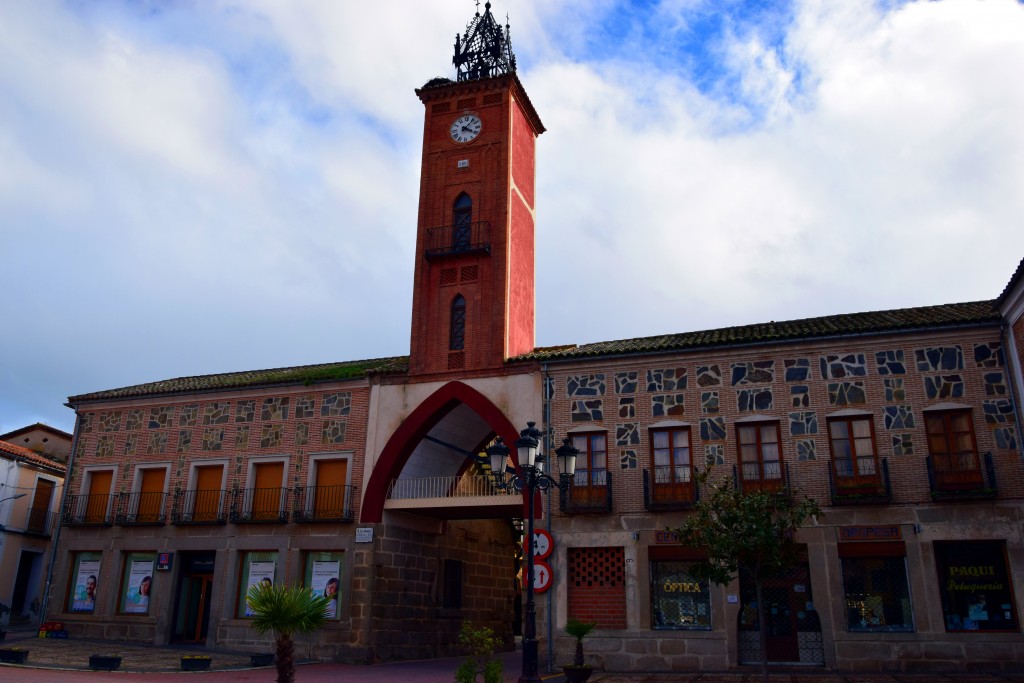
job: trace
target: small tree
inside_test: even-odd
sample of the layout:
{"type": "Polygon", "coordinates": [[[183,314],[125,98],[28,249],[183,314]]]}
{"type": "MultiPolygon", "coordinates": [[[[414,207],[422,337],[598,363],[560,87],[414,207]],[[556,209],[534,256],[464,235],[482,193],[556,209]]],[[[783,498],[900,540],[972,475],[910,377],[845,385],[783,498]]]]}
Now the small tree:
{"type": "Polygon", "coordinates": [[[697,475],[696,482],[705,492],[692,513],[675,532],[681,544],[706,550],[708,559],[693,564],[693,575],[723,586],[728,585],[741,570],[753,579],[756,592],[763,680],[768,682],[765,605],[762,592],[764,580],[780,576],[796,565],[798,545],[793,541],[796,531],[808,518],[820,515],[821,510],[815,501],[804,496],[800,501],[789,489],[778,492],[763,491],[740,492],[732,478],[709,484],[710,468],[697,475]]]}
{"type": "Polygon", "coordinates": [[[483,674],[484,683],[501,683],[503,679],[503,663],[501,659],[494,657],[495,652],[502,642],[491,628],[484,626],[477,626],[470,622],[464,622],[459,632],[459,643],[469,651],[466,661],[458,667],[455,677],[457,683],[476,683],[478,674],[483,674]]]}
{"type": "Polygon", "coordinates": [[[564,632],[576,639],[573,666],[580,667],[584,666],[583,639],[597,626],[597,622],[584,622],[574,618],[569,618],[563,628],[564,632]]]}
{"type": "Polygon", "coordinates": [[[276,653],[277,683],[293,683],[295,675],[293,634],[309,635],[323,626],[330,599],[322,595],[314,595],[311,589],[297,586],[280,586],[261,583],[251,586],[246,597],[248,607],[256,614],[251,625],[258,634],[263,635],[272,632],[276,635],[276,653]]]}

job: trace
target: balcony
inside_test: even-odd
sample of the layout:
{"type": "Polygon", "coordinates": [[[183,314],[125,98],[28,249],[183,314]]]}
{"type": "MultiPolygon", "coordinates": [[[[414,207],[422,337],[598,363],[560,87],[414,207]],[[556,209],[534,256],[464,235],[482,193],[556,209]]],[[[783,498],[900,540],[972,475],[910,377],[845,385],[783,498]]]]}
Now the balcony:
{"type": "Polygon", "coordinates": [[[522,516],[523,512],[523,496],[508,487],[498,487],[493,478],[485,475],[466,474],[459,476],[444,476],[398,479],[392,481],[384,506],[385,510],[415,513],[442,519],[496,519],[522,516]]]}
{"type": "Polygon", "coordinates": [[[171,514],[171,523],[177,525],[193,525],[224,524],[227,520],[224,510],[223,502],[229,492],[221,490],[206,489],[198,490],[177,491],[174,496],[171,514]]]}
{"type": "Polygon", "coordinates": [[[464,225],[456,226],[452,225],[428,229],[426,236],[426,243],[425,256],[428,260],[459,255],[490,254],[490,222],[475,222],[464,225]]]}
{"type": "Polygon", "coordinates": [[[66,497],[62,515],[62,523],[66,526],[110,526],[113,522],[113,505],[116,497],[110,494],[87,494],[85,495],[70,495],[66,497]]]}
{"type": "Polygon", "coordinates": [[[322,486],[296,487],[294,491],[294,505],[292,518],[295,523],[337,522],[352,522],[355,516],[354,505],[355,486],[342,486],[322,486]]]}
{"type": "Polygon", "coordinates": [[[116,524],[125,526],[140,525],[166,525],[167,517],[165,510],[166,494],[162,492],[137,492],[130,494],[121,494],[115,519],[116,524]]]}
{"type": "Polygon", "coordinates": [[[286,523],[288,519],[288,512],[285,505],[287,498],[288,489],[281,487],[274,488],[260,488],[238,489],[233,491],[229,521],[236,523],[286,523]]]}
{"type": "Polygon", "coordinates": [[[695,467],[691,473],[690,468],[673,468],[669,466],[653,468],[653,474],[648,470],[644,470],[644,498],[645,508],[652,512],[685,510],[693,508],[699,500],[699,491],[694,482],[697,472],[695,467]]]}
{"type": "Polygon", "coordinates": [[[603,513],[612,511],[612,494],[611,479],[606,469],[588,470],[576,469],[568,488],[560,491],[560,508],[563,512],[571,514],[603,513]]]}
{"type": "Polygon", "coordinates": [[[733,465],[733,476],[735,485],[743,492],[763,491],[775,494],[782,499],[789,500],[790,496],[789,489],[789,482],[791,481],[790,470],[788,463],[773,462],[764,464],[763,474],[758,463],[743,463],[742,468],[742,478],[737,466],[733,465]]]}
{"type": "Polygon", "coordinates": [[[11,533],[49,538],[58,519],[58,514],[45,509],[28,508],[13,511],[8,525],[0,525],[0,530],[11,533]]]}
{"type": "MultiPolygon", "coordinates": [[[[873,475],[853,475],[851,461],[844,461],[839,467],[833,459],[829,461],[830,489],[832,505],[863,505],[886,504],[892,501],[891,484],[887,457],[880,460],[880,472],[873,475]]],[[[870,467],[867,462],[857,467],[861,472],[874,466],[873,455],[870,467]]]]}
{"type": "Polygon", "coordinates": [[[965,500],[981,500],[995,498],[998,492],[992,455],[989,451],[982,457],[972,450],[958,453],[935,455],[929,455],[926,460],[932,499],[948,501],[965,500]]]}

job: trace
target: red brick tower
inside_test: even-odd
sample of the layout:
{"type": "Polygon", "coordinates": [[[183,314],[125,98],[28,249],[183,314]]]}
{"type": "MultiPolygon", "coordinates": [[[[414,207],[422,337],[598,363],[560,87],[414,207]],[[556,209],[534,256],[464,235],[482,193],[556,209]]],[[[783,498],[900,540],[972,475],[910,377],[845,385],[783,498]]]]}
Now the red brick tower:
{"type": "Polygon", "coordinates": [[[454,47],[458,80],[434,79],[416,91],[425,106],[425,117],[411,335],[410,374],[416,375],[498,369],[506,359],[534,349],[534,263],[535,141],[545,129],[516,75],[507,28],[496,23],[487,2],[483,16],[478,13],[454,47]]]}

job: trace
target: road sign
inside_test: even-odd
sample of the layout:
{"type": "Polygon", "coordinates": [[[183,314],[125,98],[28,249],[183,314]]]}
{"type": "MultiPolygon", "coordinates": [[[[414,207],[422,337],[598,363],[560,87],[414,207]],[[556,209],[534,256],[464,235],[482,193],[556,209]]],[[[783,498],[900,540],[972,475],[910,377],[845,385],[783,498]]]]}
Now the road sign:
{"type": "Polygon", "coordinates": [[[534,532],[533,548],[534,560],[542,560],[548,557],[553,550],[553,539],[550,533],[545,530],[541,529],[534,532]]]}
{"type": "Polygon", "coordinates": [[[548,590],[552,584],[552,571],[550,566],[545,562],[541,560],[534,560],[533,583],[534,591],[538,593],[542,593],[548,590]]]}

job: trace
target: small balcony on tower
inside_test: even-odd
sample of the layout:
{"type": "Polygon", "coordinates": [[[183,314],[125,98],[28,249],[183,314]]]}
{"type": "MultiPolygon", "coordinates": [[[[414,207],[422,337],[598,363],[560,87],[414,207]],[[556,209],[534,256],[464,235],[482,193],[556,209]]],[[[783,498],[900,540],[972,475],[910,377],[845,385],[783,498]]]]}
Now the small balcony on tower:
{"type": "Polygon", "coordinates": [[[425,257],[429,260],[452,256],[490,254],[491,246],[491,227],[489,222],[485,221],[461,223],[428,229],[426,236],[425,257]]]}

